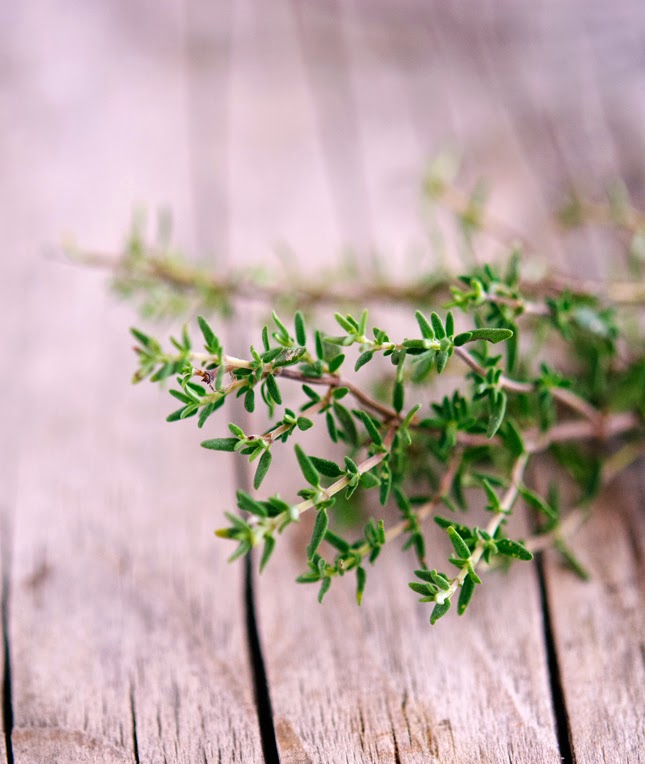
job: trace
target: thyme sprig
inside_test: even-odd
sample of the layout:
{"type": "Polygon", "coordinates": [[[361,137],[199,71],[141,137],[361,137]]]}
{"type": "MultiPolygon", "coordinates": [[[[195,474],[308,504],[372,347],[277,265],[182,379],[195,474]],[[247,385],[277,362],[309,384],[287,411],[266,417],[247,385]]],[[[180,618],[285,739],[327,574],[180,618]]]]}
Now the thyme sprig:
{"type": "Polygon", "coordinates": [[[585,500],[601,486],[597,457],[581,443],[607,444],[615,436],[641,438],[645,398],[642,384],[645,366],[642,354],[635,354],[626,365],[617,365],[619,331],[614,315],[598,299],[563,294],[549,300],[549,312],[523,311],[512,300],[521,300],[515,258],[504,275],[491,266],[473,272],[452,290],[453,304],[470,316],[470,327],[458,332],[453,313],[416,312],[417,332],[398,341],[380,328],[368,325],[368,312],[334,314],[340,333],[309,332],[303,313],[295,312],[291,329],[274,312],[272,329],[263,327],[260,350],[252,346],[246,358],[225,353],[221,341],[205,318],[197,318],[204,348],[195,351],[187,329],[165,350],[155,338],[133,328],[139,364],[134,380],[176,380],[169,392],[182,406],[167,417],[172,422],[196,416],[200,429],[230,397],[241,397],[248,412],[254,412],[258,397],[274,423],[261,433],[247,433],[239,424],[229,423],[229,434],[201,442],[206,449],[236,452],[257,463],[253,484],[258,492],[273,463],[274,449],[299,433],[321,425],[332,442],[344,445],[347,453],[340,462],[305,452],[299,443],[293,450],[305,484],[298,493],[299,501],[287,501],[277,494],[264,498],[238,490],[236,514],[227,514],[230,524],[216,533],[237,543],[232,560],[262,546],[261,571],[275,552],[278,536],[310,510],[315,512],[312,534],[305,551],[306,570],[297,581],[318,584],[321,601],[336,577],[355,572],[357,601],[361,602],[366,585],[368,564],[375,563],[384,545],[404,536],[404,548],[413,548],[419,563],[412,589],[433,606],[431,624],[445,614],[458,594],[458,614],[464,613],[480,580],[481,563],[494,568],[501,559],[531,560],[532,552],[521,540],[507,537],[506,522],[518,499],[542,517],[539,548],[548,538],[570,566],[583,573],[564,537],[558,503],[553,496],[542,497],[524,484],[528,461],[549,450],[586,491],[585,500]],[[544,321],[581,362],[595,364],[595,383],[573,389],[573,378],[543,363],[529,364],[519,357],[520,317],[544,321]],[[395,504],[402,518],[387,528],[383,520],[369,519],[358,539],[345,538],[334,525],[333,509],[341,492],[346,497],[377,491],[381,505],[395,504]],[[452,544],[454,574],[428,567],[424,523],[432,516],[452,544]],[[466,488],[481,493],[492,516],[486,527],[468,526],[456,518],[435,514],[442,504],[453,512],[467,509],[466,488]],[[387,398],[369,392],[354,378],[377,357],[388,359],[394,368],[387,398]],[[467,366],[466,377],[453,394],[434,401],[429,383],[447,368],[453,356],[467,366]],[[300,386],[303,401],[292,409],[283,404],[283,384],[300,386]],[[352,373],[342,372],[350,349],[357,350],[352,373]],[[489,354],[491,346],[506,346],[506,356],[489,354]],[[493,288],[503,301],[486,299],[494,283],[506,285],[493,288]]]}

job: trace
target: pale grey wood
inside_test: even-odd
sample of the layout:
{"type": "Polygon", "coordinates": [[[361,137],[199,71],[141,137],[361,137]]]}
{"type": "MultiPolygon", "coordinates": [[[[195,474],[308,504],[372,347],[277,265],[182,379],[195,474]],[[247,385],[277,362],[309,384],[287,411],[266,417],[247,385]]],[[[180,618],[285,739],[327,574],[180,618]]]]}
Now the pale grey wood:
{"type": "MultiPolygon", "coordinates": [[[[534,176],[549,207],[555,208],[571,184],[587,195],[600,195],[608,182],[623,178],[640,206],[644,201],[645,164],[637,156],[643,145],[642,116],[645,105],[645,89],[633,42],[645,34],[645,17],[636,4],[624,1],[608,12],[603,4],[555,4],[549,7],[551,23],[567,30],[567,50],[545,37],[531,61],[531,74],[522,70],[528,57],[522,56],[517,67],[504,66],[499,60],[488,62],[520,135],[528,133],[527,156],[536,145],[533,137],[536,129],[545,136],[532,155],[534,176]],[[529,83],[529,97],[522,108],[513,108],[513,100],[521,104],[520,83],[529,83]],[[560,66],[564,58],[575,63],[564,77],[560,66]]],[[[636,471],[631,472],[597,504],[589,524],[570,542],[594,577],[590,583],[580,582],[551,555],[546,555],[545,568],[549,612],[553,627],[559,681],[562,685],[567,732],[575,762],[637,762],[643,758],[642,711],[645,700],[642,654],[643,635],[642,604],[642,512],[638,508],[640,492],[636,471]]],[[[565,260],[550,256],[561,266],[566,263],[572,272],[608,277],[624,274],[623,242],[604,230],[590,229],[566,237],[565,260]]]]}
{"type": "Polygon", "coordinates": [[[54,2],[3,9],[3,38],[12,110],[2,149],[2,200],[14,211],[2,241],[11,258],[28,264],[28,291],[12,293],[6,308],[27,327],[19,356],[5,359],[20,366],[21,394],[11,400],[21,416],[16,495],[12,506],[10,637],[14,720],[13,748],[16,762],[129,762],[262,761],[246,644],[241,569],[229,567],[211,535],[236,488],[227,463],[198,448],[200,434],[193,422],[170,426],[162,418],[174,408],[171,397],[128,385],[133,363],[127,329],[133,318],[132,308],[120,306],[107,294],[104,277],[43,258],[42,251],[71,229],[89,246],[117,248],[135,203],[169,204],[180,223],[178,240],[190,249],[194,245],[181,4],[174,2],[155,4],[93,4],[80,7],[54,2]]]}
{"type": "Polygon", "coordinates": [[[633,472],[606,492],[595,507],[591,520],[577,533],[572,543],[579,557],[592,574],[591,582],[581,582],[568,571],[561,568],[556,558],[548,554],[546,560],[546,581],[559,669],[562,681],[571,744],[576,763],[585,764],[599,761],[636,763],[645,760],[645,731],[643,725],[643,709],[645,705],[645,675],[642,652],[645,636],[643,616],[643,532],[631,517],[642,513],[643,489],[633,472]]]}

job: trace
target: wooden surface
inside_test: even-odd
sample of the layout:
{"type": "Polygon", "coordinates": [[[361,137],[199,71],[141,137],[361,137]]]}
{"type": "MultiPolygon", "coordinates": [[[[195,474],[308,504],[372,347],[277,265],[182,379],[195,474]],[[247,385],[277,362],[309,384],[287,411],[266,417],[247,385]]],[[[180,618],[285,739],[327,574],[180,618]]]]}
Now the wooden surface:
{"type": "MultiPolygon", "coordinates": [[[[3,632],[11,665],[3,683],[9,757],[20,762],[299,762],[640,762],[643,755],[642,484],[633,470],[576,540],[581,556],[606,582],[582,584],[547,557],[543,570],[520,565],[503,584],[513,595],[501,603],[492,577],[474,602],[467,621],[449,617],[433,630],[405,586],[412,563],[391,549],[370,576],[364,606],[356,609],[351,589],[337,583],[323,608],[292,579],[303,567],[297,552],[254,581],[260,646],[245,598],[243,566],[226,566],[227,547],[211,537],[238,484],[232,462],[198,449],[199,434],[191,424],[165,425],[166,398],[127,384],[132,364],[126,332],[133,312],[107,296],[103,278],[50,261],[42,252],[68,232],[101,249],[118,246],[136,204],[171,207],[181,245],[210,253],[215,264],[278,262],[273,248],[288,246],[306,269],[351,248],[362,260],[382,251],[392,262],[431,265],[417,194],[424,163],[448,143],[465,150],[467,176],[490,178],[495,209],[524,228],[545,249],[553,245],[547,215],[572,179],[594,189],[619,174],[645,202],[645,90],[640,62],[645,16],[637,0],[527,4],[514,2],[446,2],[339,0],[92,2],[83,6],[52,0],[37,5],[5,4],[0,11],[0,199],[3,209],[2,308],[3,392],[0,404],[0,558],[3,574],[3,632]],[[597,540],[610,537],[613,555],[598,554],[597,540]],[[369,594],[378,587],[385,593],[379,604],[369,594]]],[[[553,254],[602,273],[613,255],[604,240],[575,236],[553,254]]],[[[228,336],[242,353],[247,327],[233,325],[228,336]]],[[[208,424],[213,435],[225,427],[222,417],[208,424]]]]}

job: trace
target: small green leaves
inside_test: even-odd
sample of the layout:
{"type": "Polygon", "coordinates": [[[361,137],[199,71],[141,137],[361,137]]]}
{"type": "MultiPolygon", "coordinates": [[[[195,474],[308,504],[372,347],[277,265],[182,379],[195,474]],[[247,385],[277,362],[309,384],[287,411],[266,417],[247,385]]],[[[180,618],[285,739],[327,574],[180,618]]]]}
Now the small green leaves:
{"type": "Polygon", "coordinates": [[[501,390],[497,390],[491,395],[490,410],[486,436],[490,439],[494,437],[502,424],[506,412],[507,400],[507,396],[505,392],[501,390]]]}
{"type": "Polygon", "coordinates": [[[265,536],[265,542],[264,547],[259,566],[259,572],[262,573],[268,562],[275,548],[276,543],[273,536],[265,536]]]}
{"type": "Polygon", "coordinates": [[[455,528],[451,526],[447,528],[447,532],[451,541],[456,554],[462,559],[468,559],[471,553],[467,544],[455,528]]]}
{"type": "Polygon", "coordinates": [[[318,511],[313,531],[311,540],[307,548],[307,557],[311,560],[317,552],[318,549],[324,538],[329,525],[329,521],[326,508],[324,508],[318,511]]]}
{"type": "Polygon", "coordinates": [[[307,456],[299,445],[295,445],[295,451],[301,471],[307,482],[314,487],[318,487],[320,481],[320,477],[311,459],[307,456]]]}
{"type": "Polygon", "coordinates": [[[550,521],[558,521],[558,512],[543,499],[525,486],[520,486],[519,491],[522,497],[529,506],[543,514],[550,521]]]}
{"type": "Polygon", "coordinates": [[[226,451],[233,452],[238,442],[238,438],[216,438],[203,441],[201,444],[202,447],[211,450],[226,451]]]}
{"type": "Polygon", "coordinates": [[[239,509],[249,512],[259,517],[267,517],[268,515],[267,509],[264,505],[242,490],[237,490],[237,504],[239,509]]]}
{"type": "Polygon", "coordinates": [[[437,339],[443,339],[446,335],[446,331],[442,323],[440,318],[436,312],[431,312],[431,322],[434,333],[437,339]]]}
{"type": "MultiPolygon", "coordinates": [[[[464,332],[456,333],[454,314],[431,311],[442,302],[443,278],[401,286],[401,294],[413,294],[426,313],[416,311],[411,337],[397,337],[369,324],[367,311],[335,314],[337,337],[307,326],[302,311],[286,313],[286,306],[308,295],[305,281],[278,305],[286,321],[275,312],[244,358],[224,353],[219,337],[203,315],[196,319],[206,348],[193,350],[187,326],[165,348],[150,335],[132,328],[138,367],[133,378],[160,384],[180,406],[166,417],[172,422],[195,417],[200,429],[216,411],[234,397],[267,429],[248,435],[239,424],[229,423],[230,436],[202,441],[203,448],[237,453],[255,464],[253,488],[259,490],[283,444],[316,427],[313,441],[323,454],[326,436],[336,445],[331,459],[311,456],[298,444],[294,448],[302,478],[292,503],[277,494],[262,499],[241,490],[237,495],[238,515],[227,514],[229,524],[215,535],[237,542],[231,560],[261,549],[260,571],[275,552],[277,537],[308,511],[316,516],[307,550],[307,568],[297,581],[318,584],[321,602],[334,578],[356,574],[356,600],[360,606],[365,590],[367,565],[375,563],[385,543],[395,540],[417,554],[418,568],[409,588],[433,608],[430,619],[433,624],[447,613],[455,596],[457,614],[465,613],[486,568],[532,558],[531,545],[506,538],[507,521],[519,496],[542,517],[537,527],[541,547],[551,541],[565,563],[581,576],[587,575],[569,547],[555,489],[545,498],[523,485],[525,463],[545,448],[581,489],[573,500],[588,501],[602,485],[603,450],[584,446],[583,441],[599,437],[595,421],[607,422],[606,433],[635,434],[645,414],[645,363],[640,345],[631,339],[619,345],[616,312],[597,297],[531,282],[530,300],[522,292],[521,259],[515,251],[508,266],[474,265],[451,290],[452,305],[467,313],[464,332]],[[382,506],[393,498],[401,517],[387,526],[372,516],[351,536],[329,528],[329,509],[340,522],[373,506],[368,500],[378,492],[382,506]],[[431,517],[446,531],[452,546],[446,573],[433,568],[425,546],[423,523],[431,517]],[[445,371],[454,352],[466,365],[465,375],[441,401],[432,390],[414,387],[445,371]],[[525,346],[541,360],[556,333],[563,360],[575,359],[575,377],[520,353],[525,346]],[[467,509],[474,488],[485,495],[486,523],[476,528],[455,512],[467,509]],[[362,373],[365,385],[359,388],[353,376],[376,358],[379,374],[362,373]],[[453,512],[452,519],[435,516],[441,504],[453,512]],[[301,399],[291,403],[286,390],[291,384],[301,399]],[[495,356],[491,345],[504,342],[504,351],[495,356]],[[561,417],[563,432],[551,429],[561,417]],[[622,358],[625,347],[633,357],[622,358]]],[[[467,243],[484,222],[482,189],[476,189],[457,216],[467,243]]],[[[231,310],[227,295],[215,296],[202,273],[199,296],[205,307],[231,310]]],[[[621,224],[629,222],[630,205],[622,205],[621,224]]],[[[134,249],[142,266],[146,262],[139,243],[134,249]]],[[[390,287],[384,279],[377,293],[387,293],[390,287]]],[[[631,437],[625,439],[627,450],[637,448],[631,437]]],[[[432,192],[440,194],[443,182],[432,192]]]]}
{"type": "Polygon", "coordinates": [[[402,379],[401,381],[397,380],[394,385],[392,403],[393,403],[393,407],[398,414],[402,411],[404,404],[404,385],[402,379]]]}
{"type": "Polygon", "coordinates": [[[329,460],[312,456],[308,456],[310,461],[318,472],[323,475],[330,478],[338,478],[344,474],[343,470],[335,463],[329,460]]]}
{"type": "Polygon", "coordinates": [[[282,398],[276,381],[274,376],[270,374],[266,378],[266,384],[268,393],[273,401],[278,405],[282,404],[282,398]]]}
{"type": "Polygon", "coordinates": [[[259,489],[268,471],[271,464],[272,458],[270,451],[266,450],[260,456],[254,477],[253,485],[256,490],[259,489]]]}
{"type": "Polygon", "coordinates": [[[500,554],[520,560],[528,561],[534,559],[532,554],[522,543],[505,539],[498,539],[495,543],[498,551],[500,554]]]}
{"type": "Polygon", "coordinates": [[[458,615],[463,615],[474,593],[475,587],[475,579],[469,573],[465,578],[462,584],[458,601],[458,610],[457,608],[458,615]]]}
{"type": "Polygon", "coordinates": [[[357,372],[367,363],[372,360],[375,351],[369,351],[369,350],[362,353],[357,360],[355,364],[354,370],[357,372]]]}
{"type": "Polygon", "coordinates": [[[481,328],[468,331],[455,336],[454,343],[457,347],[470,342],[482,340],[492,343],[498,343],[502,341],[510,339],[513,335],[513,330],[502,328],[481,328]]]}
{"type": "Polygon", "coordinates": [[[435,334],[433,329],[431,325],[426,318],[422,312],[417,310],[415,315],[423,338],[431,340],[435,339],[435,334]]]}
{"type": "Polygon", "coordinates": [[[203,316],[198,316],[197,321],[204,338],[206,350],[213,353],[218,353],[220,349],[220,344],[218,339],[209,324],[203,316]]]}
{"type": "Polygon", "coordinates": [[[451,606],[451,599],[447,599],[442,602],[438,602],[435,606],[431,614],[430,619],[430,624],[433,625],[448,612],[451,606]]]}
{"type": "Polygon", "coordinates": [[[365,588],[367,575],[365,569],[359,565],[356,569],[357,584],[356,591],[356,600],[358,605],[361,605],[365,588]]]}
{"type": "Polygon", "coordinates": [[[296,340],[300,346],[306,346],[306,332],[304,318],[301,312],[297,310],[294,320],[296,340]]]}

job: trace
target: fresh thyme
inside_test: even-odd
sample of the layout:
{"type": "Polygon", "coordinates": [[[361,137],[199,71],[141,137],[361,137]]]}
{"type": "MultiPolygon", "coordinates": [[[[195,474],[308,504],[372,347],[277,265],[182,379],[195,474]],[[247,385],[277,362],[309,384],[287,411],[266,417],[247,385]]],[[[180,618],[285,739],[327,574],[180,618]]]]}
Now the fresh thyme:
{"type": "MultiPolygon", "coordinates": [[[[455,598],[458,615],[464,613],[485,571],[552,547],[569,567],[584,579],[588,574],[571,549],[570,535],[587,517],[589,504],[605,483],[643,454],[643,422],[645,415],[645,352],[633,308],[645,300],[644,284],[636,280],[603,284],[550,274],[521,278],[521,250],[530,251],[530,244],[486,212],[479,189],[469,196],[457,192],[439,173],[426,178],[425,196],[452,209],[465,243],[472,247],[474,234],[484,231],[513,252],[506,265],[474,265],[456,279],[442,270],[398,285],[381,276],[363,281],[334,277],[282,282],[257,271],[216,276],[174,254],[166,244],[151,248],[136,231],[123,258],[84,253],[83,262],[114,267],[114,284],[123,295],[144,296],[145,314],[180,313],[195,308],[209,315],[230,313],[236,300],[261,299],[279,309],[243,358],[228,353],[206,317],[197,317],[202,346],[195,349],[187,328],[166,347],[154,337],[133,328],[138,360],[134,381],[172,382],[168,391],[179,405],[167,418],[168,422],[196,418],[199,429],[232,398],[241,398],[248,413],[264,407],[272,424],[262,432],[248,432],[238,423],[201,443],[205,449],[235,452],[255,464],[253,492],[237,491],[237,512],[227,513],[228,525],[215,534],[236,543],[231,560],[260,548],[260,571],[269,563],[281,535],[307,512],[315,515],[311,536],[302,554],[304,570],[297,582],[317,585],[321,602],[336,576],[354,575],[358,604],[362,601],[369,571],[384,547],[398,542],[416,554],[417,564],[411,589],[431,606],[431,624],[447,613],[455,598]],[[260,494],[266,474],[280,463],[280,448],[314,426],[344,453],[336,460],[293,447],[303,482],[296,498],[260,494]],[[372,495],[397,510],[401,518],[386,525],[375,508],[359,534],[344,531],[335,516],[340,500],[372,495]],[[408,304],[417,324],[411,336],[399,337],[372,324],[365,306],[377,301],[408,304]],[[425,541],[429,519],[444,531],[453,552],[442,565],[428,558],[425,541]],[[557,466],[556,478],[544,494],[530,486],[531,466],[546,453],[557,466]],[[508,519],[519,503],[529,510],[534,534],[525,540],[508,536],[508,519]],[[329,304],[359,309],[336,312],[334,334],[311,328],[314,308],[329,304]],[[433,381],[449,367],[458,380],[449,394],[438,396],[433,381]],[[483,501],[490,519],[481,526],[470,521],[469,508],[483,501]],[[368,365],[380,369],[389,361],[390,373],[377,385],[368,365]],[[299,403],[286,405],[282,397],[288,385],[301,395],[299,403]],[[569,481],[578,493],[563,502],[560,487],[569,481]]],[[[565,225],[613,225],[628,241],[628,266],[636,277],[645,261],[645,219],[621,190],[612,189],[605,203],[583,203],[574,198],[560,214],[565,225]]]]}
{"type": "Polygon", "coordinates": [[[178,385],[168,390],[181,406],[168,416],[168,422],[196,417],[199,428],[232,397],[242,398],[247,411],[254,412],[259,400],[275,421],[264,432],[250,433],[230,422],[228,434],[202,441],[204,449],[237,452],[256,464],[253,486],[258,492],[281,447],[300,432],[317,427],[347,450],[340,462],[294,448],[303,481],[298,501],[237,491],[238,514],[226,514],[230,524],[216,533],[237,543],[233,559],[261,546],[260,570],[264,568],[275,550],[278,537],[309,510],[316,513],[312,536],[303,554],[307,568],[297,581],[318,584],[321,601],[335,577],[355,573],[357,601],[362,600],[369,565],[374,564],[383,546],[401,538],[418,556],[418,570],[410,587],[426,602],[433,603],[431,623],[447,613],[455,596],[459,615],[464,612],[480,580],[481,565],[495,566],[499,558],[530,560],[533,555],[524,541],[507,536],[506,523],[518,499],[540,516],[538,533],[551,541],[571,567],[581,569],[561,532],[561,512],[555,492],[543,497],[526,485],[525,472],[533,457],[548,450],[589,494],[600,488],[600,449],[618,435],[632,440],[642,435],[642,416],[645,409],[645,357],[635,351],[625,363],[618,356],[620,334],[614,313],[594,298],[566,293],[543,301],[544,310],[526,313],[527,320],[541,321],[584,370],[574,391],[573,378],[544,364],[521,358],[518,341],[524,296],[519,287],[516,258],[504,274],[490,266],[475,270],[452,290],[452,305],[469,315],[470,328],[457,332],[454,314],[416,311],[417,332],[400,340],[369,324],[367,309],[359,315],[335,313],[338,334],[310,331],[301,311],[288,324],[273,313],[273,328],[263,327],[259,345],[242,358],[225,353],[221,341],[205,318],[197,318],[204,348],[194,349],[187,330],[165,350],[157,340],[134,328],[139,365],[134,381],[175,379],[178,385]],[[382,506],[393,500],[402,519],[387,528],[382,520],[369,519],[359,538],[345,538],[333,524],[333,509],[339,495],[350,498],[356,491],[377,493],[382,506]],[[423,525],[431,516],[446,532],[454,552],[447,562],[457,572],[429,567],[423,525]],[[356,382],[376,357],[388,358],[393,368],[388,400],[369,393],[367,385],[356,382]],[[452,394],[434,402],[429,383],[451,363],[465,371],[465,379],[452,394]],[[491,519],[484,527],[467,524],[457,509],[467,509],[466,488],[481,490],[491,519]],[[302,394],[301,404],[291,409],[283,404],[284,385],[298,385],[302,394]],[[514,303],[487,298],[490,294],[510,296],[514,303]],[[353,371],[345,372],[352,351],[353,371]],[[503,355],[490,352],[497,347],[506,347],[503,355]],[[450,511],[447,516],[437,513],[442,505],[450,511]]]}

